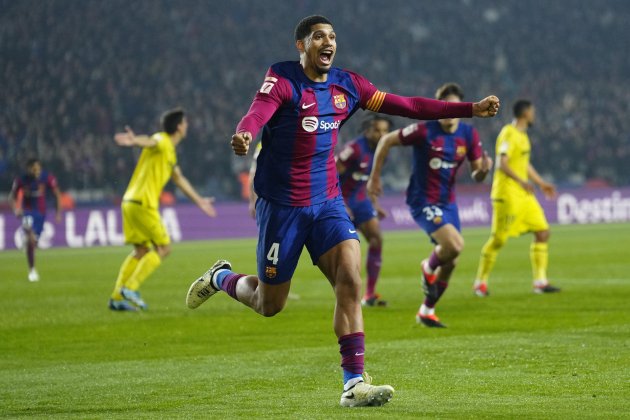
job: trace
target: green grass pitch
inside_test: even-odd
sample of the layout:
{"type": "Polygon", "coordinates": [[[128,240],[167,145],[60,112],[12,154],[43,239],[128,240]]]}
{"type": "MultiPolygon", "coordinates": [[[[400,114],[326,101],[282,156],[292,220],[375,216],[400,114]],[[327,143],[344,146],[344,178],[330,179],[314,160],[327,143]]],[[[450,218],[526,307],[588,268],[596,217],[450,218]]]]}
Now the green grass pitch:
{"type": "Polygon", "coordinates": [[[144,314],[111,313],[105,306],[119,265],[129,248],[57,249],[38,253],[41,282],[29,284],[22,253],[0,252],[0,417],[109,418],[343,418],[365,417],[414,418],[424,417],[575,418],[628,418],[630,411],[630,224],[553,227],[550,276],[564,291],[557,295],[536,296],[530,292],[529,237],[512,240],[500,255],[490,285],[492,296],[483,300],[472,296],[471,288],[480,248],[488,233],[487,229],[465,230],[467,245],[451,285],[437,311],[449,329],[431,330],[415,325],[414,315],[421,300],[417,263],[431,248],[422,232],[386,233],[380,292],[390,301],[390,307],[364,309],[367,341],[366,368],[377,382],[393,384],[397,392],[391,403],[381,408],[344,409],[338,406],[341,388],[338,348],[332,330],[333,292],[304,253],[291,290],[302,298],[289,301],[283,313],[266,320],[221,293],[193,312],[183,305],[188,284],[219,257],[230,258],[236,270],[249,273],[255,270],[253,239],[175,244],[173,254],[146,283],[142,292],[151,308],[144,314]]]}

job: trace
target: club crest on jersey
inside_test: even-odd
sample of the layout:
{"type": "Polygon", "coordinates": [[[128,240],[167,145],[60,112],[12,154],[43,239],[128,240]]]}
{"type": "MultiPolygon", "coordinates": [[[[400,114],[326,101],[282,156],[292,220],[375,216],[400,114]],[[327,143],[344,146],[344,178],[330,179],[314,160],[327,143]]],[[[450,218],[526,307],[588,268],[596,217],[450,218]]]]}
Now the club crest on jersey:
{"type": "Polygon", "coordinates": [[[270,279],[272,279],[276,277],[277,275],[277,268],[272,266],[266,266],[265,269],[265,276],[270,279]]]}
{"type": "Polygon", "coordinates": [[[441,216],[436,216],[433,220],[434,224],[438,225],[442,223],[443,219],[441,216]]]}
{"type": "Polygon", "coordinates": [[[345,109],[347,105],[347,102],[344,94],[333,95],[333,99],[335,107],[339,109],[345,109]]]}
{"type": "Polygon", "coordinates": [[[466,153],[467,147],[462,145],[463,146],[457,146],[456,151],[456,155],[459,156],[464,156],[466,153]]]}

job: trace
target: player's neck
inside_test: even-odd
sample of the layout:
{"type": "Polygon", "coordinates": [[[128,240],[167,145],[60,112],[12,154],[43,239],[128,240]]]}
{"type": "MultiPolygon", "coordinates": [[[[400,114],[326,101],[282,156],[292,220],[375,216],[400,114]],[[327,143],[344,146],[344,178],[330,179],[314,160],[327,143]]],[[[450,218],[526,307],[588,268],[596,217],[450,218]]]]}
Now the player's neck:
{"type": "Polygon", "coordinates": [[[305,57],[301,57],[300,63],[306,76],[312,81],[318,83],[322,83],[327,81],[328,74],[326,73],[321,74],[312,66],[307,63],[305,57]]]}
{"type": "Polygon", "coordinates": [[[528,128],[528,124],[526,121],[517,119],[514,119],[512,123],[512,125],[520,131],[525,132],[526,132],[528,128]]]}
{"type": "Polygon", "coordinates": [[[182,138],[182,137],[179,133],[175,133],[170,136],[170,139],[174,146],[176,146],[181,142],[182,138]]]}
{"type": "Polygon", "coordinates": [[[454,123],[456,124],[446,125],[440,124],[442,130],[447,133],[452,134],[456,132],[458,128],[459,124],[460,123],[454,123]]]}

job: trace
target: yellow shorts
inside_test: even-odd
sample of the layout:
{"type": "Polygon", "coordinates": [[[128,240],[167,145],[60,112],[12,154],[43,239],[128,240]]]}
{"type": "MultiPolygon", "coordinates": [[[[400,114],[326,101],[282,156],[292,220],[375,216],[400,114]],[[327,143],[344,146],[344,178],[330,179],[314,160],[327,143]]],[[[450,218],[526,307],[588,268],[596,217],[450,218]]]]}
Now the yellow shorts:
{"type": "Polygon", "coordinates": [[[153,244],[157,246],[169,245],[170,238],[157,210],[145,207],[138,203],[126,201],[121,204],[123,224],[123,231],[126,243],[149,247],[153,244]]]}
{"type": "Polygon", "coordinates": [[[506,238],[519,236],[525,233],[544,231],[550,228],[543,210],[540,204],[534,195],[529,194],[521,197],[505,199],[493,199],[492,233],[506,238]]]}

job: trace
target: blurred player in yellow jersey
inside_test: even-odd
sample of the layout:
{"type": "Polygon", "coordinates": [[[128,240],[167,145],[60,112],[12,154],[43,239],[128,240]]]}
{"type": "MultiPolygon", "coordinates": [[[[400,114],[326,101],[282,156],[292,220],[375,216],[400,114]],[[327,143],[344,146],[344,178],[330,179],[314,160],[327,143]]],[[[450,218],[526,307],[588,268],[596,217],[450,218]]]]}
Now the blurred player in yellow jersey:
{"type": "Polygon", "coordinates": [[[530,248],[530,256],[533,274],[533,292],[538,293],[558,292],[560,289],[549,284],[547,279],[549,226],[542,208],[536,198],[534,184],[540,188],[547,198],[555,197],[556,191],[554,186],[542,179],[530,162],[530,142],[526,131],[535,122],[535,109],[532,103],[526,100],[518,100],[514,106],[514,121],[503,127],[496,141],[496,157],[497,161],[491,196],[493,205],[492,229],[491,236],[482,249],[480,261],[474,288],[475,294],[481,297],[488,296],[487,280],[495,263],[498,252],[510,237],[518,236],[530,232],[534,234],[534,240],[530,248]]]}
{"type": "Polygon", "coordinates": [[[139,291],[141,285],[171,251],[170,238],[161,220],[159,212],[159,199],[164,186],[170,178],[205,214],[213,218],[216,214],[211,198],[202,198],[183,175],[177,163],[175,148],[186,137],[188,124],[184,111],[178,108],[165,112],[161,119],[162,131],[151,136],[137,135],[127,126],[125,133],[117,133],[114,139],[119,146],[138,146],[143,149],[123,198],[121,206],[125,241],[134,246],[133,252],[126,258],[121,267],[109,303],[109,309],[120,311],[134,311],[139,308],[144,310],[148,307],[141,297],[139,291]]]}

